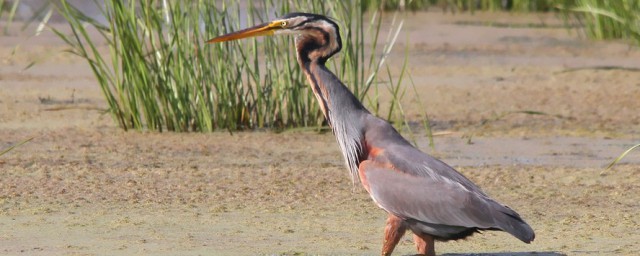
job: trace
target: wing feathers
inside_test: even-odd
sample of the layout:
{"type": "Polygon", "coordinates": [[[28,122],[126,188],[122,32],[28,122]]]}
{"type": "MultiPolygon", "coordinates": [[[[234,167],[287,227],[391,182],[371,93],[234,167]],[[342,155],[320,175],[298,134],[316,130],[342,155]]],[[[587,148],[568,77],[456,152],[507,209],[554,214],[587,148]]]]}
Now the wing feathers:
{"type": "Polygon", "coordinates": [[[455,237],[462,232],[466,232],[470,229],[500,229],[508,232],[525,242],[533,240],[533,230],[512,210],[500,204],[489,198],[483,193],[471,190],[459,182],[448,179],[441,179],[435,180],[429,177],[422,177],[385,167],[385,166],[368,163],[366,170],[361,170],[366,177],[369,187],[369,191],[374,200],[380,207],[393,214],[407,220],[416,221],[416,225],[425,232],[442,237],[455,237]]]}
{"type": "Polygon", "coordinates": [[[490,198],[475,184],[447,164],[424,153],[414,147],[399,134],[389,123],[372,116],[367,116],[364,146],[366,154],[364,161],[360,162],[358,171],[365,187],[373,199],[380,207],[393,214],[406,220],[412,228],[439,237],[444,240],[462,238],[478,230],[490,230],[497,229],[506,231],[527,243],[533,240],[535,235],[530,226],[520,218],[516,212],[490,198]]]}
{"type": "Polygon", "coordinates": [[[500,205],[497,210],[497,212],[495,215],[496,223],[500,229],[506,231],[525,243],[529,243],[534,240],[535,234],[532,228],[514,211],[506,206],[500,205]]]}

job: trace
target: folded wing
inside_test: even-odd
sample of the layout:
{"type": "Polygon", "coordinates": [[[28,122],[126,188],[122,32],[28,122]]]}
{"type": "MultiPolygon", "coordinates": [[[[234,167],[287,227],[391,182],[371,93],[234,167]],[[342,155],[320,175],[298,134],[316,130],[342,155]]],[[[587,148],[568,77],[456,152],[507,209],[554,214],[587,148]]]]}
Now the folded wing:
{"type": "Polygon", "coordinates": [[[369,189],[371,196],[378,205],[387,211],[412,223],[413,229],[417,229],[445,240],[461,238],[478,230],[496,229],[503,230],[510,233],[527,244],[534,239],[534,233],[530,226],[524,222],[516,212],[490,198],[473,183],[452,168],[437,159],[433,158],[410,146],[399,145],[391,150],[385,150],[384,156],[377,158],[382,160],[368,160],[361,164],[369,189]]]}

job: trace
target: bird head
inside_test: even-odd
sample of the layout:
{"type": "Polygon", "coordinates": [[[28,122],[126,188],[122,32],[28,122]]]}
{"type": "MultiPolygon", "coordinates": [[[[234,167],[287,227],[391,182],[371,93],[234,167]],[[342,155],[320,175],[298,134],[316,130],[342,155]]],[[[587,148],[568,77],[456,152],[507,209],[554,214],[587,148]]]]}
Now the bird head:
{"type": "Polygon", "coordinates": [[[265,36],[283,34],[291,34],[298,35],[297,40],[307,38],[312,40],[318,46],[329,46],[323,57],[328,57],[342,48],[338,25],[330,19],[322,15],[306,13],[289,13],[272,21],[248,28],[216,37],[205,42],[208,43],[215,43],[236,40],[250,37],[265,36]]]}
{"type": "Polygon", "coordinates": [[[244,38],[270,35],[281,34],[293,33],[295,27],[305,19],[305,16],[294,18],[281,18],[265,23],[241,30],[216,37],[205,42],[213,43],[236,40],[244,38]]]}

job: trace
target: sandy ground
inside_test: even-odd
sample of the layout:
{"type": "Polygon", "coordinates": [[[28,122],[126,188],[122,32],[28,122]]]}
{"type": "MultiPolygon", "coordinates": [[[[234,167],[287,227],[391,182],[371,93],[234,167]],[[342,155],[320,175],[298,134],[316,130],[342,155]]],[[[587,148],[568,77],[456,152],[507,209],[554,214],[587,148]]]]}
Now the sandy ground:
{"type": "MultiPolygon", "coordinates": [[[[296,132],[272,133],[268,132],[193,134],[122,132],[104,112],[106,106],[89,68],[79,59],[60,52],[65,46],[49,32],[30,38],[13,31],[0,39],[0,149],[32,136],[35,140],[0,158],[0,255],[291,255],[376,255],[380,251],[385,213],[374,205],[364,190],[352,185],[333,137],[330,133],[296,132]],[[23,70],[32,61],[40,62],[36,66],[23,70]]],[[[603,173],[603,167],[617,155],[640,140],[640,51],[619,42],[591,42],[554,25],[559,22],[550,15],[508,15],[504,14],[452,15],[418,13],[407,15],[406,36],[402,36],[392,63],[397,68],[406,45],[410,54],[410,70],[418,92],[408,94],[402,104],[411,120],[418,121],[425,107],[438,134],[432,149],[420,131],[411,136],[420,148],[450,163],[498,200],[517,210],[535,228],[537,239],[529,246],[502,232],[486,232],[461,241],[436,244],[437,253],[451,255],[640,255],[640,154],[634,152],[614,169],[603,173]],[[516,111],[541,111],[547,115],[509,114],[497,120],[496,116],[516,111]],[[512,26],[485,26],[489,20],[512,26]]],[[[396,250],[396,255],[414,254],[411,237],[407,235],[396,250]]]]}

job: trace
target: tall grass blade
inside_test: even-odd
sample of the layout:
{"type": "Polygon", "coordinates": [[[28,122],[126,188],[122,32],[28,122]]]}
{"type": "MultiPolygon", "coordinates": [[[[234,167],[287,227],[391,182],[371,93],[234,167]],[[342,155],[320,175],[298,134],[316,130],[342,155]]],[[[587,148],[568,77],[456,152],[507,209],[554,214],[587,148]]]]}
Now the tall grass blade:
{"type": "MultiPolygon", "coordinates": [[[[17,9],[20,4],[20,0],[15,0],[11,6],[10,10],[8,12],[7,23],[5,26],[4,33],[7,34],[9,28],[13,22],[17,9]]],[[[2,17],[5,4],[5,1],[2,1],[0,6],[4,8],[0,8],[0,18],[2,17]]]]}
{"type": "Polygon", "coordinates": [[[630,0],[609,1],[593,0],[577,0],[575,1],[570,1],[555,7],[561,10],[566,23],[570,23],[572,18],[584,25],[584,30],[589,37],[596,39],[630,39],[640,46],[640,1],[630,0]]]}
{"type": "Polygon", "coordinates": [[[0,152],[0,156],[1,156],[24,144],[34,139],[36,137],[32,137],[18,143],[11,146],[1,151],[0,152]]]}
{"type": "Polygon", "coordinates": [[[610,163],[605,169],[605,171],[609,170],[610,169],[626,156],[628,154],[632,151],[637,148],[640,148],[640,144],[636,144],[625,151],[619,156],[610,163]]]}
{"type": "Polygon", "coordinates": [[[410,71],[407,70],[408,74],[407,74],[411,84],[415,97],[417,101],[418,105],[422,111],[422,117],[421,122],[422,120],[422,125],[425,131],[425,134],[429,141],[429,146],[433,149],[435,149],[435,145],[433,137],[434,135],[433,133],[431,124],[430,119],[425,106],[420,98],[414,81],[411,75],[410,71]]]}

